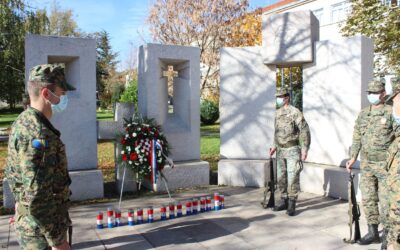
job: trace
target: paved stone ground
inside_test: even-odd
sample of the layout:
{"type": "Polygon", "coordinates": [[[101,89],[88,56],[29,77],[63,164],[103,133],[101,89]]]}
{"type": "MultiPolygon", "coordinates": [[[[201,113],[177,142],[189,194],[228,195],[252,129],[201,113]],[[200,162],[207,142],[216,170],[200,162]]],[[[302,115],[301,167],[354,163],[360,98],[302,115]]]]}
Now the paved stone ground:
{"type": "MultiPolygon", "coordinates": [[[[317,249],[381,249],[379,244],[364,246],[344,244],[342,239],[348,237],[349,231],[348,227],[347,202],[306,193],[301,193],[298,204],[297,214],[294,218],[287,216],[284,211],[280,212],[274,212],[268,209],[262,209],[260,205],[263,189],[223,187],[210,186],[206,188],[173,194],[173,199],[182,200],[218,192],[225,195],[225,210],[216,211],[154,223],[98,230],[95,229],[95,220],[97,211],[106,211],[108,206],[118,206],[119,203],[76,206],[71,209],[71,216],[74,224],[73,249],[201,249],[317,249]]],[[[157,196],[147,197],[123,201],[121,206],[125,216],[128,208],[133,208],[153,206],[157,208],[162,204],[169,203],[168,195],[159,195],[157,196]]],[[[2,248],[6,246],[8,232],[8,216],[1,216],[0,221],[0,242],[2,248]]],[[[12,229],[9,249],[19,249],[12,229]]],[[[366,233],[366,224],[363,217],[361,223],[361,231],[362,235],[366,233]]],[[[155,213],[155,219],[159,218],[159,213],[155,213]]]]}

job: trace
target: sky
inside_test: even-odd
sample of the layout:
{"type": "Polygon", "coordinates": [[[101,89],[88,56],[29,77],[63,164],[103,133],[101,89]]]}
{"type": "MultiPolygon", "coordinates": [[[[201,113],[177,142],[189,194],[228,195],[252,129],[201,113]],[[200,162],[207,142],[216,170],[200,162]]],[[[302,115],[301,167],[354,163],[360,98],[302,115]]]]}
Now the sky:
{"type": "MultiPolygon", "coordinates": [[[[109,32],[112,50],[119,53],[118,61],[120,62],[117,69],[122,70],[127,68],[133,50],[141,45],[152,41],[148,27],[145,23],[148,11],[154,0],[57,0],[62,9],[72,9],[74,14],[74,19],[81,31],[89,33],[104,30],[109,32]]],[[[54,0],[30,0],[29,5],[34,8],[45,8],[49,11],[54,0]]],[[[249,0],[250,4],[250,9],[255,9],[259,7],[265,7],[280,0],[249,0]]]]}

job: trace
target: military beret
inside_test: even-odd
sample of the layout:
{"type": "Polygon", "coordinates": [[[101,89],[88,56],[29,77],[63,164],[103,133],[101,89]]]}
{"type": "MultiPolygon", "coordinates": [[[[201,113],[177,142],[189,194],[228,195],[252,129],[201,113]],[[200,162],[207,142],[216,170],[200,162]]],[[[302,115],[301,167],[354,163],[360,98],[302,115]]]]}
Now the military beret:
{"type": "Polygon", "coordinates": [[[34,67],[30,69],[29,77],[29,81],[37,81],[55,84],[67,91],[74,90],[76,89],[66,81],[65,75],[64,70],[65,72],[65,64],[61,63],[55,63],[53,64],[45,64],[34,66],[34,67]]]}
{"type": "Polygon", "coordinates": [[[375,78],[375,79],[371,81],[368,83],[368,87],[367,92],[380,92],[385,90],[385,82],[384,78],[375,78]]]}
{"type": "Polygon", "coordinates": [[[282,96],[287,95],[289,94],[289,90],[287,88],[283,87],[279,88],[276,90],[276,96],[282,96]]]}
{"type": "Polygon", "coordinates": [[[393,99],[399,92],[400,94],[400,76],[396,76],[398,77],[394,77],[390,79],[392,87],[392,94],[388,97],[387,101],[389,101],[393,99]]]}

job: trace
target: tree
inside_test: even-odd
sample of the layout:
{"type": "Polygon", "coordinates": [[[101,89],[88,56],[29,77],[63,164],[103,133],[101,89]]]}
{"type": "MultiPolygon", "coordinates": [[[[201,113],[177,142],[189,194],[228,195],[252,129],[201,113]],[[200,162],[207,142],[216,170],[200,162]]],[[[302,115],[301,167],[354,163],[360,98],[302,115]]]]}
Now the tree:
{"type": "Polygon", "coordinates": [[[80,35],[77,24],[73,18],[73,10],[69,9],[62,10],[59,4],[56,0],[54,0],[52,4],[51,11],[50,10],[49,23],[48,32],[47,34],[51,35],[60,36],[75,37],[79,37],[80,35]]]}
{"type": "Polygon", "coordinates": [[[24,74],[25,70],[24,50],[25,34],[48,34],[68,36],[78,35],[76,23],[72,18],[72,10],[61,11],[59,7],[54,7],[52,11],[53,19],[49,19],[45,9],[40,9],[34,10],[26,4],[25,0],[0,0],[0,90],[0,99],[5,101],[9,104],[10,108],[14,108],[16,104],[20,101],[24,92],[25,88],[24,82],[25,78],[24,74]],[[51,29],[56,29],[53,27],[57,27],[58,33],[52,33],[51,29]],[[56,26],[54,20],[59,20],[56,26]]]}
{"type": "Polygon", "coordinates": [[[21,100],[24,89],[24,45],[25,33],[36,33],[44,30],[44,24],[46,19],[43,10],[38,10],[36,13],[28,9],[24,1],[22,0],[0,0],[0,83],[0,99],[4,100],[9,104],[10,108],[14,108],[17,102],[21,100]]]}
{"type": "Polygon", "coordinates": [[[226,40],[223,46],[234,47],[239,47],[261,45],[262,43],[262,8],[259,8],[231,22],[234,24],[229,26],[228,35],[226,40]]]}
{"type": "Polygon", "coordinates": [[[97,45],[96,75],[97,84],[96,88],[102,101],[107,103],[112,100],[110,99],[113,94],[113,89],[119,89],[108,85],[112,85],[114,81],[113,77],[115,74],[116,69],[118,53],[117,52],[113,52],[110,43],[110,38],[108,32],[104,30],[101,31],[94,34],[97,45]]]}
{"type": "Polygon", "coordinates": [[[204,97],[207,93],[218,97],[219,94],[219,60],[220,56],[219,49],[223,47],[233,24],[235,20],[239,20],[245,13],[248,7],[248,0],[197,0],[193,1],[179,0],[156,0],[154,4],[151,8],[147,20],[150,26],[150,31],[156,41],[165,44],[196,46],[200,47],[200,57],[201,63],[205,66],[202,73],[201,86],[201,92],[204,97]]]}
{"type": "Polygon", "coordinates": [[[126,103],[132,103],[134,104],[135,112],[138,110],[138,83],[137,79],[135,79],[130,81],[129,81],[128,85],[123,92],[120,97],[119,102],[126,103]]]}
{"type": "Polygon", "coordinates": [[[394,5],[390,6],[385,5],[379,0],[352,0],[352,10],[344,26],[341,31],[345,36],[352,36],[358,34],[362,34],[373,39],[375,47],[375,74],[382,75],[389,73],[395,73],[400,74],[400,66],[399,62],[400,58],[400,8],[394,5]]]}

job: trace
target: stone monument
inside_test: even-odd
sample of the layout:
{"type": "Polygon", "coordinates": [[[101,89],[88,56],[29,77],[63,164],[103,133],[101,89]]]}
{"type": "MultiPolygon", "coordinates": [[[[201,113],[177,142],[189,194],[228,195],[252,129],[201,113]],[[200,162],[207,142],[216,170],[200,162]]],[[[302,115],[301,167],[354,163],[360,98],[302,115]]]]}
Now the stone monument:
{"type": "MultiPolygon", "coordinates": [[[[208,162],[200,161],[200,115],[199,111],[200,99],[200,48],[170,45],[148,44],[140,47],[139,52],[139,66],[138,70],[139,86],[139,112],[144,116],[150,118],[154,118],[162,128],[171,147],[171,157],[175,163],[175,168],[167,168],[163,170],[171,190],[178,188],[189,187],[209,184],[209,166],[208,162]],[[168,81],[173,81],[173,104],[172,113],[169,108],[168,81]]],[[[157,190],[161,191],[165,190],[164,184],[159,181],[157,185],[157,190]]]]}
{"type": "Polygon", "coordinates": [[[68,165],[72,182],[70,187],[72,192],[71,200],[80,200],[103,197],[103,181],[102,172],[97,169],[97,142],[96,119],[96,44],[94,39],[74,38],[31,35],[27,35],[25,42],[25,75],[27,80],[29,73],[29,69],[38,64],[53,63],[66,63],[66,80],[74,86],[77,90],[68,92],[69,102],[67,109],[62,113],[54,115],[51,121],[56,128],[61,131],[61,137],[66,146],[68,165]]]}
{"type": "Polygon", "coordinates": [[[301,175],[301,190],[336,197],[347,197],[347,173],[342,167],[347,160],[355,120],[359,111],[367,104],[365,91],[368,81],[372,79],[373,65],[373,47],[372,40],[363,36],[324,41],[319,41],[319,23],[310,10],[297,12],[281,13],[263,17],[263,43],[262,47],[232,48],[223,48],[221,54],[220,112],[221,126],[221,160],[218,165],[218,183],[226,185],[262,187],[269,177],[265,161],[269,156],[267,151],[273,144],[275,105],[276,67],[285,66],[303,66],[303,113],[310,127],[312,140],[308,158],[301,175]]]}

